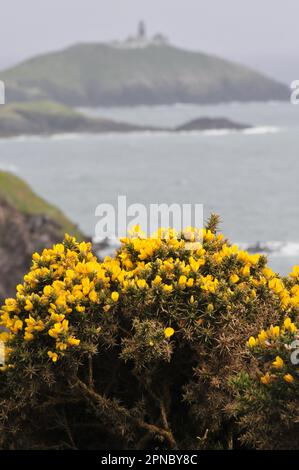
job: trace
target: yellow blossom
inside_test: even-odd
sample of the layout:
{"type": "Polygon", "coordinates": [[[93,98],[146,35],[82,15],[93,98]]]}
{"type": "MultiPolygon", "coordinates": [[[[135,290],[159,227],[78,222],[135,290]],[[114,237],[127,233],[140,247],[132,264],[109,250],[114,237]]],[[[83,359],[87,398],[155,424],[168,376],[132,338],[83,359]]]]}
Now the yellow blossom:
{"type": "Polygon", "coordinates": [[[43,291],[44,295],[48,297],[49,296],[51,295],[52,291],[52,287],[49,285],[48,285],[44,287],[43,291]]]}
{"type": "Polygon", "coordinates": [[[98,295],[95,290],[92,290],[89,294],[89,298],[92,302],[96,303],[98,299],[98,295]]]}
{"type": "Polygon", "coordinates": [[[279,338],[280,332],[280,327],[278,326],[274,326],[273,328],[272,324],[269,330],[270,335],[277,338],[278,336],[279,338]]]}
{"type": "Polygon", "coordinates": [[[162,280],[161,276],[157,275],[156,276],[155,278],[152,282],[152,284],[155,285],[160,285],[162,281],[162,280]]]}
{"type": "Polygon", "coordinates": [[[27,341],[32,341],[34,339],[34,335],[32,333],[26,332],[25,331],[24,340],[27,341]]]}
{"type": "Polygon", "coordinates": [[[137,282],[137,286],[141,289],[146,288],[147,286],[147,284],[145,280],[143,279],[138,279],[137,282]]]}
{"type": "Polygon", "coordinates": [[[173,288],[173,287],[174,286],[170,285],[165,284],[163,287],[164,292],[168,293],[172,292],[173,288]]]}
{"type": "Polygon", "coordinates": [[[230,281],[234,284],[238,282],[239,280],[239,276],[236,274],[232,274],[230,277],[230,281]]]}
{"type": "Polygon", "coordinates": [[[267,372],[265,375],[260,378],[261,383],[265,385],[268,385],[271,381],[271,377],[269,373],[267,372]]]}
{"type": "Polygon", "coordinates": [[[279,369],[283,368],[284,364],[284,363],[283,359],[279,356],[276,356],[275,362],[274,360],[272,363],[272,364],[275,369],[279,369]]]}
{"type": "Polygon", "coordinates": [[[111,298],[113,301],[113,302],[117,302],[119,298],[119,293],[115,291],[113,293],[112,291],[111,298]]]}
{"type": "Polygon", "coordinates": [[[72,337],[68,337],[68,344],[72,346],[78,346],[80,343],[80,339],[75,339],[77,338],[70,336],[72,337]]]}
{"type": "Polygon", "coordinates": [[[32,302],[28,299],[26,300],[26,304],[24,308],[26,311],[31,311],[33,310],[33,306],[32,302]]]}
{"type": "Polygon", "coordinates": [[[252,336],[251,336],[248,341],[249,348],[250,347],[254,347],[258,344],[257,343],[256,339],[252,336]]]}
{"type": "Polygon", "coordinates": [[[261,345],[263,345],[267,339],[268,337],[268,336],[265,330],[261,330],[261,331],[258,336],[258,339],[261,345]]]}
{"type": "Polygon", "coordinates": [[[284,380],[288,383],[292,383],[294,382],[294,378],[290,373],[286,373],[288,374],[285,374],[283,378],[284,378],[284,380]]]}
{"type": "Polygon", "coordinates": [[[243,276],[244,276],[248,277],[250,274],[250,266],[246,265],[242,270],[242,272],[243,276]]]}
{"type": "Polygon", "coordinates": [[[58,358],[58,357],[57,353],[50,351],[47,352],[48,356],[54,363],[57,362],[58,358]]]}
{"type": "Polygon", "coordinates": [[[170,338],[174,333],[174,329],[172,327],[168,327],[164,330],[164,334],[166,338],[170,338]]]}

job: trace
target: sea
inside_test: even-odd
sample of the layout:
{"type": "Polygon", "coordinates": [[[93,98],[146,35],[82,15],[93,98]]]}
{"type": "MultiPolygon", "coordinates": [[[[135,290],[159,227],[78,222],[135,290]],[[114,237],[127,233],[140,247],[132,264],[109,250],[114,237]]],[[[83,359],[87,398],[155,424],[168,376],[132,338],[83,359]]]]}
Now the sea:
{"type": "Polygon", "coordinates": [[[124,134],[111,133],[103,135],[67,134],[44,137],[37,136],[0,139],[0,168],[15,173],[28,182],[37,193],[60,208],[89,236],[94,237],[97,218],[94,211],[99,204],[108,203],[116,207],[118,195],[126,195],[128,204],[138,203],[147,205],[155,203],[203,204],[205,219],[213,211],[221,216],[220,230],[233,242],[246,249],[264,251],[268,255],[270,267],[285,276],[295,264],[299,264],[299,107],[288,103],[265,103],[235,103],[206,106],[180,104],[169,106],[122,108],[80,109],[88,115],[108,118],[120,121],[153,126],[174,127],[199,117],[223,117],[253,126],[245,131],[214,130],[199,132],[147,132],[124,134]]]}

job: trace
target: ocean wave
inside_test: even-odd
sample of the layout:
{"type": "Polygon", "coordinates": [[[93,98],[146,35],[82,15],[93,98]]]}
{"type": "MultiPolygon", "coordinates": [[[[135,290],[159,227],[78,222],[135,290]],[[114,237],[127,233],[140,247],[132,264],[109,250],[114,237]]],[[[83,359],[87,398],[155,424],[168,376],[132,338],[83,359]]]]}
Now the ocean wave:
{"type": "Polygon", "coordinates": [[[242,131],[241,132],[246,135],[268,134],[271,134],[280,132],[281,130],[280,128],[272,126],[258,126],[256,127],[245,129],[242,131]]]}
{"type": "Polygon", "coordinates": [[[13,142],[26,143],[24,142],[69,141],[90,138],[96,139],[123,138],[140,138],[165,137],[178,135],[183,136],[197,136],[218,137],[234,134],[254,135],[271,134],[281,132],[280,128],[272,126],[258,126],[242,130],[236,129],[222,129],[190,130],[175,131],[171,129],[159,130],[147,130],[127,132],[110,131],[101,133],[90,133],[86,132],[82,133],[78,132],[74,133],[59,133],[48,135],[23,135],[11,137],[0,138],[0,143],[13,142]]]}
{"type": "Polygon", "coordinates": [[[272,134],[280,132],[281,130],[280,128],[272,126],[259,126],[245,129],[210,129],[206,130],[178,131],[177,134],[189,136],[192,135],[197,136],[199,135],[216,137],[219,136],[223,136],[235,134],[254,135],[272,134]]]}
{"type": "Polygon", "coordinates": [[[185,131],[186,134],[199,134],[209,136],[223,136],[239,132],[238,130],[230,129],[211,129],[207,130],[191,131],[192,132],[185,131]]]}
{"type": "Polygon", "coordinates": [[[30,142],[40,142],[49,137],[50,136],[35,135],[31,134],[33,135],[21,135],[9,137],[0,137],[0,143],[15,142],[19,143],[30,142]]]}
{"type": "Polygon", "coordinates": [[[47,138],[51,140],[57,141],[72,140],[77,139],[84,138],[90,135],[94,135],[95,134],[82,133],[75,132],[71,133],[60,133],[52,134],[46,137],[47,138]]]}

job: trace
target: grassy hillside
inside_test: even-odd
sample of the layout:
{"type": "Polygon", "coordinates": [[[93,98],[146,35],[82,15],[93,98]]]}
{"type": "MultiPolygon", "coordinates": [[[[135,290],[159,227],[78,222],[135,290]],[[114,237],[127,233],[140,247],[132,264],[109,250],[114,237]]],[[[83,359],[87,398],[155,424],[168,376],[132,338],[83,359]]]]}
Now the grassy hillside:
{"type": "Polygon", "coordinates": [[[75,236],[80,240],[84,238],[80,231],[78,229],[61,211],[38,196],[36,195],[26,183],[16,176],[10,173],[0,171],[0,198],[5,200],[22,214],[33,215],[46,215],[57,223],[61,228],[61,236],[63,237],[64,233],[68,233],[75,236]]]}
{"type": "Polygon", "coordinates": [[[247,68],[206,54],[179,49],[168,45],[153,45],[143,48],[118,48],[111,45],[98,43],[96,44],[79,44],[61,51],[35,57],[0,74],[0,78],[5,81],[8,101],[23,100],[49,99],[70,105],[95,106],[158,104],[179,102],[210,103],[238,100],[242,101],[259,100],[286,99],[288,95],[287,87],[247,68]]]}

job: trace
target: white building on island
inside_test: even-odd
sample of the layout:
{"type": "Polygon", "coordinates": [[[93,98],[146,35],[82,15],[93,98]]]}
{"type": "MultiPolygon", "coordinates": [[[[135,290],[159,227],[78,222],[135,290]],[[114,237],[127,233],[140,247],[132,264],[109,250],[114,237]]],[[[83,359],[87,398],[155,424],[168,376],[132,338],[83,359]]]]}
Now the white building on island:
{"type": "Polygon", "coordinates": [[[144,21],[139,21],[137,28],[137,32],[135,36],[130,36],[126,39],[122,41],[114,40],[110,44],[118,48],[142,48],[150,46],[157,45],[155,46],[167,45],[169,42],[167,37],[160,33],[156,33],[154,36],[150,37],[147,36],[146,25],[144,21]]]}

